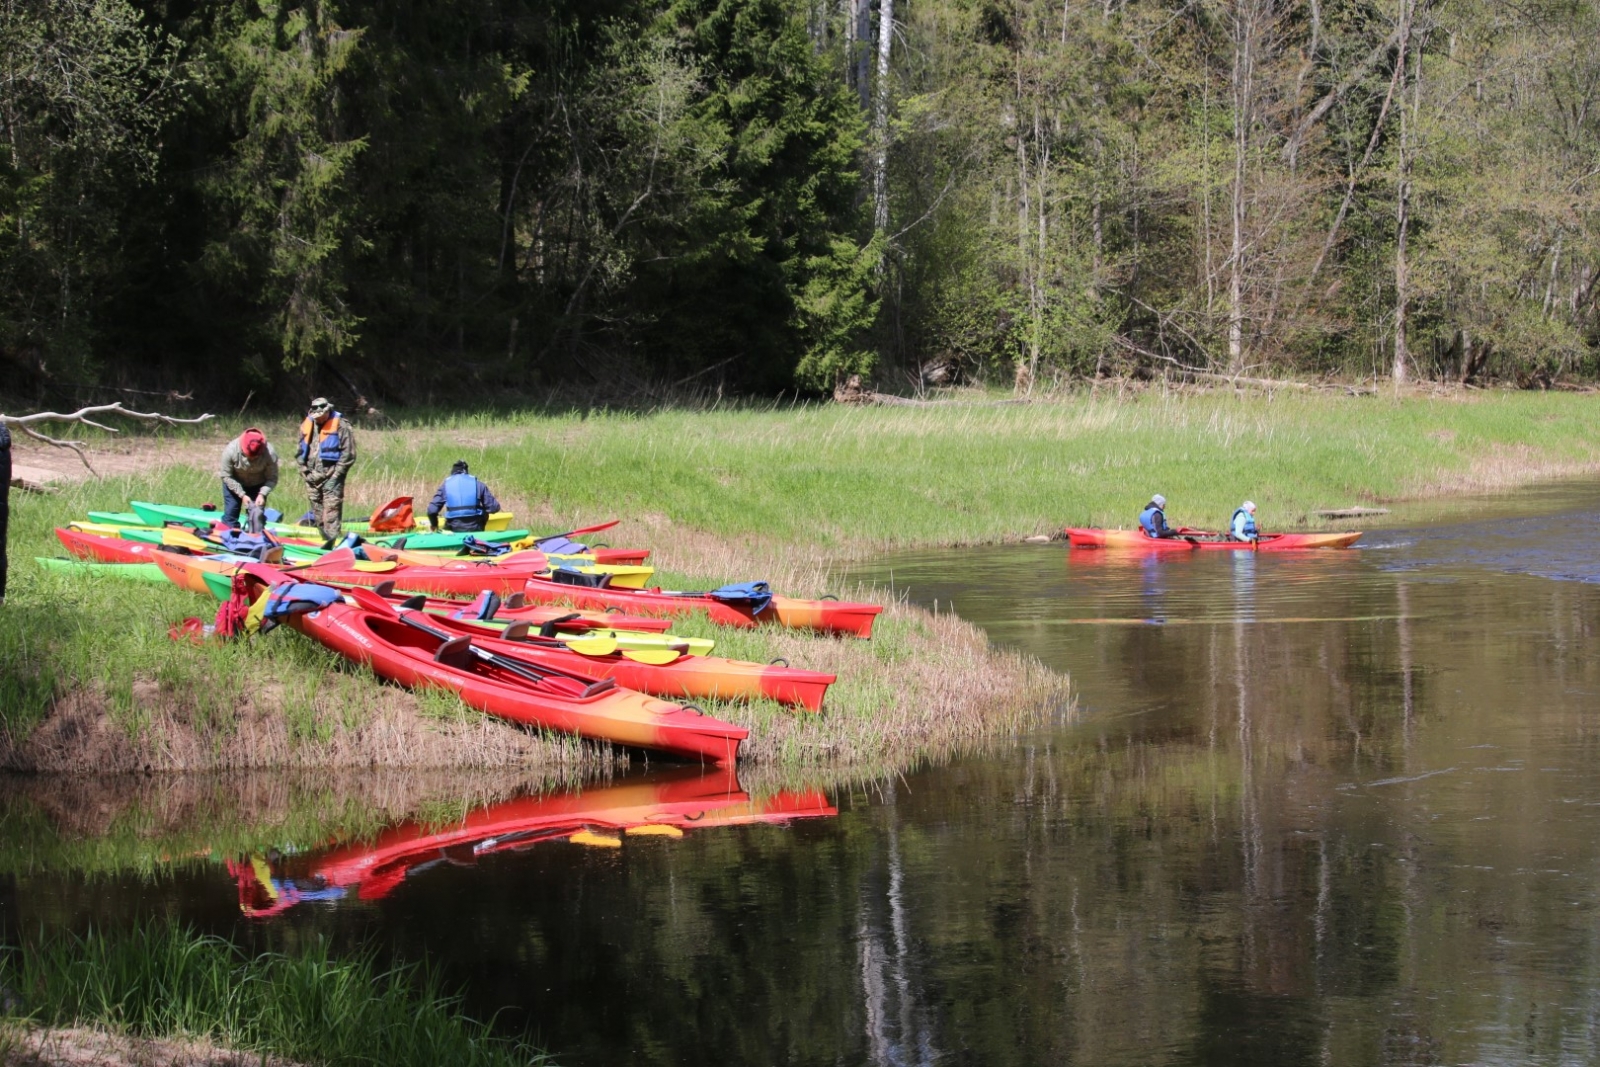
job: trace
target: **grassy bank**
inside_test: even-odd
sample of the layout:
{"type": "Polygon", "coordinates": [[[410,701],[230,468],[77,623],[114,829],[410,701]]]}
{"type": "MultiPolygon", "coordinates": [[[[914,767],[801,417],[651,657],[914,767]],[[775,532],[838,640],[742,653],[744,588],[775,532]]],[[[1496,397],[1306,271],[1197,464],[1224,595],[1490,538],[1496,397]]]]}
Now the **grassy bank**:
{"type": "MultiPolygon", "coordinates": [[[[423,1067],[447,1064],[481,1067],[548,1062],[542,1053],[525,1044],[494,1036],[487,1025],[462,1016],[458,1003],[434,978],[414,967],[380,968],[371,955],[335,961],[320,944],[299,955],[246,955],[230,943],[165,924],[149,924],[124,933],[59,934],[26,943],[0,957],[0,984],[6,989],[13,1017],[0,1033],[0,1051],[22,1060],[25,1050],[50,1046],[52,1032],[83,1023],[131,1037],[197,1039],[228,1049],[258,1054],[252,1063],[276,1059],[333,1067],[379,1063],[423,1067]],[[30,1029],[50,1028],[42,1035],[30,1029]]],[[[161,1062],[186,1062],[181,1056],[161,1062]]]]}
{"type": "MultiPolygon", "coordinates": [[[[1011,405],[976,401],[924,408],[752,407],[639,414],[578,412],[411,413],[386,429],[362,428],[350,513],[404,493],[426,499],[455,458],[464,458],[528,524],[547,532],[620,516],[608,542],[651,547],[664,584],[686,588],[759,577],[794,595],[859,594],[837,582],[839,561],[895,547],[988,543],[1055,531],[1064,523],[1127,526],[1152,491],[1165,492],[1174,522],[1218,525],[1248,495],[1268,530],[1314,525],[1317,508],[1446,497],[1600,469],[1591,395],[1468,392],[1453,397],[1143,392],[1011,405]]],[[[12,597],[0,615],[1,762],[32,769],[384,764],[615,765],[617,755],[487,722],[436,696],[420,698],[384,687],[292,634],[203,650],[167,641],[166,626],[210,606],[178,590],[42,574],[25,557],[58,553],[50,528],[92,509],[120,509],[130,496],[189,502],[218,499],[211,462],[234,425],[213,432],[122,444],[131,473],[14,501],[12,597]]],[[[959,621],[892,604],[871,643],[825,640],[771,630],[734,634],[690,621],[681,630],[717,636],[720,654],[838,672],[826,716],[805,716],[764,704],[710,709],[752,728],[749,757],[766,765],[890,770],[1013,731],[1060,686],[1031,665],[988,649],[980,634],[959,621]]],[[[296,514],[305,500],[288,468],[277,506],[296,514]]],[[[287,455],[291,425],[266,427],[287,455]]]]}

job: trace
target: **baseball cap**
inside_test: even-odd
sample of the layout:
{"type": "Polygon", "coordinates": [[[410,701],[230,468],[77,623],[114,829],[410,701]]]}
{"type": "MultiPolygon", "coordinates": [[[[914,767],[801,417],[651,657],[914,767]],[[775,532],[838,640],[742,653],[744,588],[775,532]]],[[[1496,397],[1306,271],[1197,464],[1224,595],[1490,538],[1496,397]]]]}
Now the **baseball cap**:
{"type": "Polygon", "coordinates": [[[1151,501],[1159,508],[1164,508],[1167,502],[1165,497],[1161,494],[1157,493],[1151,497],[1151,501]]]}
{"type": "Polygon", "coordinates": [[[241,447],[245,454],[253,456],[260,452],[265,445],[266,441],[263,433],[258,428],[252,427],[246,429],[241,435],[240,439],[241,447]]]}

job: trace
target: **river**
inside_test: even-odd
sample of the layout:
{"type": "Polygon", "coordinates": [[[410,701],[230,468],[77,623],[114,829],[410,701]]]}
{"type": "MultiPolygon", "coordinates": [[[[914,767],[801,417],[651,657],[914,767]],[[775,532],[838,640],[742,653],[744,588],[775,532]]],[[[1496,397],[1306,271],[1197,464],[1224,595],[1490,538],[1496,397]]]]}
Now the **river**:
{"type": "Polygon", "coordinates": [[[0,881],[0,930],[115,922],[159,911],[272,948],[322,935],[352,946],[374,937],[404,959],[430,958],[467,991],[468,1007],[534,1033],[562,1064],[1246,1064],[1597,1063],[1600,1050],[1600,487],[1566,485],[1481,502],[1471,522],[1422,523],[1366,536],[1357,550],[1295,554],[1198,552],[1165,558],[1070,552],[1060,545],[906,554],[861,568],[855,576],[979,623],[991,636],[1073,676],[1075,713],[994,753],[879,785],[750,798],[728,777],[687,771],[488,807],[449,840],[434,825],[399,825],[377,841],[190,862],[89,878],[41,868],[0,881]]]}

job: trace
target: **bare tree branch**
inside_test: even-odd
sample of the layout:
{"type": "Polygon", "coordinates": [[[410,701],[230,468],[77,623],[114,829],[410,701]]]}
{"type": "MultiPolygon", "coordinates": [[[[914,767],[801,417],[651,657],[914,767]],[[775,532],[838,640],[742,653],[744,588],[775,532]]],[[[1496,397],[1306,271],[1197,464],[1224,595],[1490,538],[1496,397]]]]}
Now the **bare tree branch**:
{"type": "Polygon", "coordinates": [[[133,411],[116,402],[111,404],[86,407],[72,413],[41,412],[23,416],[11,416],[0,413],[0,424],[17,426],[27,435],[56,447],[69,449],[75,452],[92,475],[98,476],[83,450],[83,442],[57,439],[34,430],[31,424],[51,422],[79,423],[112,433],[121,432],[115,428],[93,420],[88,416],[108,414],[171,425],[190,425],[202,423],[215,417],[208,413],[195,418],[180,418],[160,413],[149,413],[133,411]]]}

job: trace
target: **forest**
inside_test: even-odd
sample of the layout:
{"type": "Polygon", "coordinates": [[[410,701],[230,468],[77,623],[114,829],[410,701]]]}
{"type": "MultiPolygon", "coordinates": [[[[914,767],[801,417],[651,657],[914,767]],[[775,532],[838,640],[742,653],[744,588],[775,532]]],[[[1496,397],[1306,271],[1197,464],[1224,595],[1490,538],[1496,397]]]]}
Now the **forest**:
{"type": "Polygon", "coordinates": [[[1593,0],[267,0],[0,0],[0,394],[21,402],[180,390],[226,401],[293,397],[327,376],[388,402],[655,386],[821,396],[853,375],[892,393],[963,379],[1024,391],[1073,379],[1178,374],[1507,383],[1536,388],[1600,375],[1600,15],[1593,0]]]}

